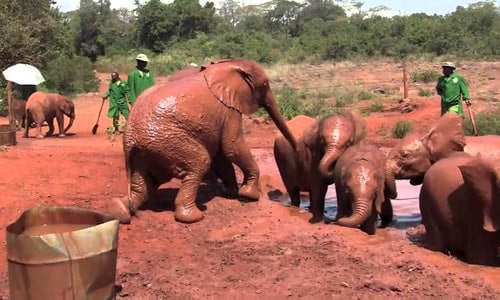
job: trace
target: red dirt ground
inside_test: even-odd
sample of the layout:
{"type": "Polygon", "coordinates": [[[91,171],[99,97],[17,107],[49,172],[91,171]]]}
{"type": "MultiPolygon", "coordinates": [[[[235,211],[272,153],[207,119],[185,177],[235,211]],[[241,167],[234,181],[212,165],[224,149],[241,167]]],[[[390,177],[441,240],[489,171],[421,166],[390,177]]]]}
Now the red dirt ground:
{"type": "MultiPolygon", "coordinates": [[[[450,256],[426,250],[408,240],[404,234],[393,229],[379,230],[375,236],[368,236],[358,230],[323,224],[308,224],[309,213],[301,213],[267,199],[267,191],[278,189],[284,191],[279,175],[267,173],[263,160],[273,159],[268,150],[259,152],[256,158],[261,167],[262,185],[266,192],[259,202],[245,203],[214,196],[213,188],[201,186],[199,198],[206,203],[205,220],[189,225],[175,223],[171,209],[159,211],[144,210],[128,225],[120,226],[119,253],[116,282],[123,287],[117,298],[146,299],[252,297],[298,298],[337,297],[368,299],[376,297],[409,297],[440,296],[452,299],[465,298],[498,298],[500,294],[500,270],[468,265],[450,256]]],[[[80,95],[75,101],[77,118],[71,132],[76,134],[65,138],[24,139],[17,135],[18,145],[0,153],[0,186],[2,219],[0,229],[15,221],[24,210],[37,205],[63,205],[105,210],[110,198],[126,195],[126,179],[120,137],[114,144],[109,141],[103,130],[112,123],[105,113],[108,105],[105,105],[97,136],[90,134],[101,102],[98,94],[80,95]]],[[[405,115],[395,112],[374,113],[367,117],[370,137],[374,142],[385,146],[393,144],[394,140],[379,134],[398,119],[415,120],[416,130],[426,128],[438,114],[438,101],[436,96],[426,98],[416,97],[414,87],[410,94],[419,104],[418,110],[405,115]]],[[[340,70],[335,73],[335,78],[382,78],[374,69],[384,73],[384,78],[393,77],[397,87],[398,68],[389,64],[380,64],[340,70]]],[[[250,120],[245,123],[248,144],[254,149],[271,147],[274,125],[250,120]]],[[[177,181],[162,186],[155,198],[170,203],[176,193],[177,181]]],[[[8,298],[7,260],[0,261],[0,295],[2,299],[8,298]]],[[[312,67],[304,77],[314,78],[314,72],[322,72],[318,67],[312,67]]],[[[473,73],[468,73],[472,86],[481,80],[473,73]]],[[[100,75],[103,80],[101,92],[106,89],[108,75],[100,75]]],[[[479,110],[491,103],[483,101],[474,107],[479,110]]],[[[0,249],[0,255],[6,256],[5,247],[0,249]]],[[[496,88],[480,86],[483,91],[496,88]]],[[[391,105],[391,99],[385,99],[384,104],[391,105]]],[[[0,239],[5,245],[5,234],[0,239]]],[[[480,70],[487,71],[485,64],[480,70]]]]}

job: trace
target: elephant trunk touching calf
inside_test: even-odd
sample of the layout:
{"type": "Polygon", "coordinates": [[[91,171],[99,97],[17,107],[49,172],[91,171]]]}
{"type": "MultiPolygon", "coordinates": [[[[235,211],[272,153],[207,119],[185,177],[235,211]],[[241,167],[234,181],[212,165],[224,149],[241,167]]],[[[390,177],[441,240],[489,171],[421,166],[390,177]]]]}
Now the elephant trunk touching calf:
{"type": "Polygon", "coordinates": [[[274,156],[282,179],[291,200],[293,206],[300,207],[300,191],[308,191],[310,200],[312,216],[310,222],[314,223],[323,220],[324,212],[324,201],[328,186],[333,183],[333,170],[338,157],[349,147],[355,144],[365,136],[365,122],[360,116],[353,112],[345,111],[337,115],[325,116],[319,120],[306,116],[301,115],[289,120],[287,124],[298,143],[297,151],[294,151],[283,135],[279,133],[276,134],[274,145],[274,156]]]}

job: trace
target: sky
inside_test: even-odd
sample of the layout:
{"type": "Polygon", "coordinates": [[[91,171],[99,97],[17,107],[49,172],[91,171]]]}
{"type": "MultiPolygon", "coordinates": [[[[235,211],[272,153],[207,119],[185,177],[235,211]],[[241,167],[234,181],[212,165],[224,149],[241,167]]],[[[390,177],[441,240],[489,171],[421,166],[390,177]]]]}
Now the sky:
{"type": "MultiPolygon", "coordinates": [[[[455,11],[456,7],[460,5],[465,7],[472,3],[481,2],[476,0],[427,0],[413,1],[391,0],[365,0],[364,5],[362,9],[365,10],[382,5],[388,7],[392,12],[387,15],[393,15],[399,12],[409,14],[422,12],[429,14],[439,14],[443,15],[455,11]]],[[[63,11],[70,11],[78,8],[79,0],[57,0],[57,6],[63,11]]],[[[112,8],[117,8],[124,7],[133,8],[134,0],[111,0],[112,8]]],[[[259,4],[269,1],[267,0],[244,0],[245,5],[254,4],[259,4]]],[[[223,0],[213,0],[217,8],[223,0]]],[[[162,0],[163,2],[168,3],[174,0],[162,0]]],[[[493,1],[498,5],[500,0],[493,1]]],[[[200,0],[203,5],[206,0],[200,0]]]]}

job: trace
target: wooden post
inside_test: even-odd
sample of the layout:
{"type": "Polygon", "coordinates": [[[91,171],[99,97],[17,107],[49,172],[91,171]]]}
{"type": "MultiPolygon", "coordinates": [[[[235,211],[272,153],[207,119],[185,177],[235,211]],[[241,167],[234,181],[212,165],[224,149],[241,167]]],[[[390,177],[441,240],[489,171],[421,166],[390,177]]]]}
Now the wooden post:
{"type": "Polygon", "coordinates": [[[11,125],[15,125],[15,119],[13,113],[12,94],[12,85],[11,81],[7,81],[7,92],[8,110],[8,114],[9,124],[11,125]]]}
{"type": "Polygon", "coordinates": [[[406,66],[406,61],[407,60],[403,59],[403,93],[404,93],[403,97],[404,99],[408,99],[408,76],[406,66]]]}

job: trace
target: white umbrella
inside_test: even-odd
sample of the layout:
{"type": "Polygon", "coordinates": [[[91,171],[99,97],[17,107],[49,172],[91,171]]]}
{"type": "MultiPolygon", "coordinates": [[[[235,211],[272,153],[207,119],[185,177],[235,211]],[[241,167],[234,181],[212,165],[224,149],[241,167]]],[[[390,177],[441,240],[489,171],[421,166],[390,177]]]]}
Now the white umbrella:
{"type": "Polygon", "coordinates": [[[19,63],[8,68],[2,72],[6,80],[13,82],[20,85],[37,85],[45,81],[45,80],[40,71],[35,67],[31,65],[19,63]]]}

